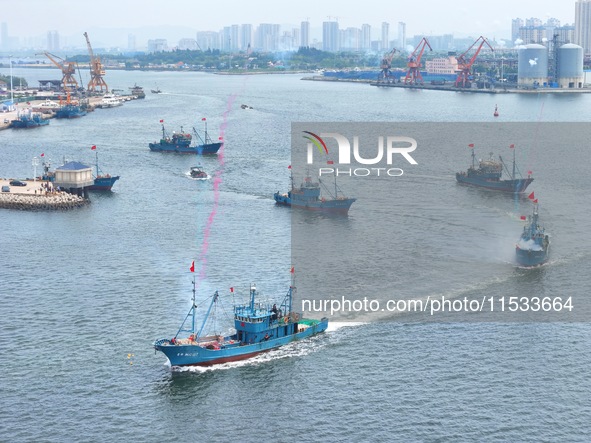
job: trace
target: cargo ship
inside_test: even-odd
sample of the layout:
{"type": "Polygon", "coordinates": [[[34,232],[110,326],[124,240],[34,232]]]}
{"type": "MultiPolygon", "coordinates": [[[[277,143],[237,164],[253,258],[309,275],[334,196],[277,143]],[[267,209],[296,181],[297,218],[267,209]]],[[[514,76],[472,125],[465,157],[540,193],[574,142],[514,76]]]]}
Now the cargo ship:
{"type": "Polygon", "coordinates": [[[213,294],[206,313],[200,326],[196,325],[197,313],[195,280],[193,280],[193,290],[192,305],[179,330],[172,338],[157,339],[153,344],[154,349],[163,353],[169,360],[171,367],[198,366],[209,366],[248,359],[262,353],[276,349],[291,342],[308,338],[325,331],[329,323],[326,317],[319,320],[303,318],[301,313],[295,312],[292,306],[292,300],[295,287],[291,286],[279,306],[262,303],[256,300],[257,295],[256,286],[251,284],[249,302],[243,305],[235,305],[233,311],[233,323],[235,332],[225,336],[220,333],[205,335],[208,320],[222,297],[217,291],[213,294]]]}
{"type": "Polygon", "coordinates": [[[472,164],[466,172],[460,172],[456,173],[457,183],[505,192],[516,193],[523,193],[533,181],[532,173],[529,170],[527,178],[522,178],[516,165],[514,145],[510,145],[513,151],[513,162],[511,171],[508,169],[501,156],[499,156],[499,161],[494,160],[492,152],[487,160],[479,160],[477,168],[474,149],[474,145],[469,145],[472,150],[472,164]],[[503,169],[509,175],[509,179],[502,179],[503,169]],[[516,178],[518,173],[521,178],[516,178]]]}

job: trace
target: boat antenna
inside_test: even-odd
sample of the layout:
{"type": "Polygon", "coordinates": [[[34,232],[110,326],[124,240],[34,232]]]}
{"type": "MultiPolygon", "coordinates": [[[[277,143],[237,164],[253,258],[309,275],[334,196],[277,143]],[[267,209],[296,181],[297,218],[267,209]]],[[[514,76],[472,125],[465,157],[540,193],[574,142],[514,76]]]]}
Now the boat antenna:
{"type": "Polygon", "coordinates": [[[295,280],[295,268],[296,267],[292,266],[290,271],[291,275],[291,284],[289,289],[289,293],[288,306],[289,312],[291,315],[292,308],[293,292],[296,291],[295,280]]]}
{"type": "Polygon", "coordinates": [[[251,312],[254,312],[255,301],[256,289],[256,285],[253,283],[252,282],[250,289],[251,300],[250,301],[250,306],[251,312]]]}

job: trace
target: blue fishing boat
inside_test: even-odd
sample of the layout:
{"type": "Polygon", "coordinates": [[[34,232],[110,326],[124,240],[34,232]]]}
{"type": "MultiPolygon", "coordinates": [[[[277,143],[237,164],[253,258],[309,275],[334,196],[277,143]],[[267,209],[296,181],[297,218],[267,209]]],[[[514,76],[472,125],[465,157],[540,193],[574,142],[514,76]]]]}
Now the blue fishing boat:
{"type": "Polygon", "coordinates": [[[19,112],[16,119],[11,121],[11,128],[22,128],[27,129],[36,127],[45,126],[49,124],[49,119],[44,119],[40,113],[33,113],[29,110],[27,111],[19,112]]]}
{"type": "Polygon", "coordinates": [[[541,227],[538,222],[538,204],[534,202],[533,215],[527,217],[527,223],[523,230],[520,238],[516,245],[516,259],[519,264],[523,266],[530,267],[536,266],[542,264],[548,260],[550,243],[549,237],[545,232],[545,228],[541,227]]]}
{"type": "Polygon", "coordinates": [[[155,350],[160,351],[166,355],[172,367],[191,366],[208,366],[247,359],[262,353],[267,352],[294,341],[304,339],[323,332],[328,328],[328,318],[319,320],[302,318],[301,314],[294,311],[292,305],[292,297],[295,287],[291,286],[279,306],[261,303],[256,300],[257,293],[255,285],[251,285],[249,303],[233,307],[233,317],[235,333],[224,336],[220,334],[206,335],[204,331],[209,317],[221,297],[217,291],[213,294],[201,326],[197,329],[196,320],[195,280],[193,283],[193,291],[192,306],[175,336],[156,340],[153,344],[155,350]]]}
{"type": "Polygon", "coordinates": [[[530,184],[534,180],[529,170],[527,178],[522,178],[515,161],[515,152],[514,145],[510,145],[513,150],[513,164],[510,172],[500,155],[499,161],[493,160],[493,155],[491,152],[489,159],[483,160],[479,160],[477,168],[476,166],[475,153],[472,145],[469,146],[472,148],[472,164],[466,172],[460,172],[456,173],[457,183],[494,190],[513,193],[523,193],[530,184]],[[509,179],[502,179],[503,169],[509,175],[509,179]],[[521,178],[516,178],[518,173],[521,178]]]}
{"type": "Polygon", "coordinates": [[[356,200],[356,198],[350,198],[343,196],[336,183],[336,174],[334,178],[334,193],[329,190],[319,179],[318,182],[314,182],[311,177],[307,175],[300,187],[294,187],[293,173],[290,178],[291,182],[291,190],[286,193],[275,192],[274,197],[275,202],[279,205],[301,208],[314,211],[318,211],[340,213],[348,213],[351,206],[356,200]],[[321,185],[322,185],[327,196],[321,196],[321,185]]]}
{"type": "Polygon", "coordinates": [[[96,169],[96,173],[94,176],[94,184],[87,189],[94,191],[111,191],[112,187],[117,180],[119,180],[120,176],[112,176],[108,174],[104,174],[99,167],[98,160],[98,150],[96,150],[96,145],[91,148],[95,150],[96,156],[96,160],[95,165],[96,169]]]}
{"type": "Polygon", "coordinates": [[[86,115],[88,113],[80,106],[75,104],[66,104],[60,107],[56,112],[55,117],[58,118],[65,118],[67,119],[78,118],[86,115]]]}
{"type": "Polygon", "coordinates": [[[205,127],[204,138],[199,134],[195,128],[192,129],[198,141],[196,145],[191,145],[193,138],[190,133],[184,133],[182,126],[180,133],[173,132],[172,136],[169,136],[165,128],[162,120],[162,136],[159,142],[149,143],[150,150],[160,152],[169,152],[193,154],[203,155],[216,154],[222,145],[222,142],[213,142],[209,136],[207,130],[206,122],[205,127]]]}

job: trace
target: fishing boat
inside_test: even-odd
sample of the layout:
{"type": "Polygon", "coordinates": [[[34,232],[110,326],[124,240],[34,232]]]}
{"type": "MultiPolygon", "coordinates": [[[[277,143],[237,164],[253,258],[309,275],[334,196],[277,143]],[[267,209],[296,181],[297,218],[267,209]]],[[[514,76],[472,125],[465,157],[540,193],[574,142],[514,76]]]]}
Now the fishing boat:
{"type": "Polygon", "coordinates": [[[291,185],[291,189],[286,193],[275,192],[274,197],[276,204],[281,205],[306,209],[308,210],[341,213],[348,213],[351,206],[356,200],[356,198],[348,198],[343,195],[336,182],[336,174],[334,178],[334,193],[319,179],[317,183],[313,181],[309,174],[304,179],[300,187],[295,187],[292,173],[290,177],[291,185]],[[321,184],[328,196],[329,197],[321,196],[321,184]]]}
{"type": "Polygon", "coordinates": [[[202,179],[206,179],[208,178],[208,174],[204,171],[202,165],[192,166],[189,173],[192,178],[202,179]]]}
{"type": "Polygon", "coordinates": [[[151,92],[155,94],[157,94],[161,93],[161,91],[158,86],[159,85],[156,85],[156,89],[151,89],[151,92]]]}
{"type": "Polygon", "coordinates": [[[136,84],[133,85],[135,86],[130,88],[131,92],[131,95],[136,97],[138,99],[144,99],[146,95],[142,87],[136,84]]]}
{"type": "Polygon", "coordinates": [[[10,127],[15,128],[22,128],[27,129],[36,127],[45,126],[49,124],[49,119],[44,119],[40,113],[33,113],[29,110],[26,111],[19,112],[16,119],[11,121],[10,127]]]}
{"type": "Polygon", "coordinates": [[[98,158],[98,152],[95,146],[93,146],[92,150],[95,150],[96,158],[95,162],[96,172],[94,175],[94,184],[87,189],[94,191],[111,191],[113,186],[117,180],[119,180],[120,176],[112,176],[109,174],[104,174],[99,167],[98,158]]]}
{"type": "Polygon", "coordinates": [[[292,301],[295,286],[291,286],[279,306],[262,303],[257,301],[256,285],[251,285],[249,302],[242,305],[235,305],[233,311],[233,321],[235,332],[225,335],[215,332],[209,335],[204,332],[209,319],[216,310],[222,296],[216,291],[212,296],[206,313],[200,326],[196,325],[197,312],[195,279],[193,282],[193,290],[192,305],[179,330],[172,338],[160,338],[153,343],[155,350],[164,353],[172,367],[195,366],[208,366],[247,359],[278,348],[291,342],[304,339],[323,332],[328,328],[328,318],[319,320],[303,318],[301,314],[293,310],[292,301]]]}
{"type": "Polygon", "coordinates": [[[56,111],[55,116],[57,118],[64,118],[68,119],[77,118],[84,116],[88,113],[78,105],[72,104],[66,104],[61,107],[56,111]]]}
{"type": "Polygon", "coordinates": [[[519,264],[526,267],[532,267],[542,264],[548,260],[550,241],[549,236],[545,232],[545,228],[539,225],[538,214],[538,206],[537,201],[534,201],[533,215],[527,217],[523,216],[521,217],[527,221],[520,238],[516,245],[516,259],[519,264]]]}
{"type": "Polygon", "coordinates": [[[494,190],[513,193],[523,193],[533,180],[531,171],[528,171],[528,177],[523,179],[515,161],[515,152],[514,145],[510,146],[513,151],[513,162],[511,171],[508,169],[501,156],[499,156],[499,161],[495,161],[491,152],[489,159],[483,160],[479,160],[477,168],[474,149],[474,144],[469,145],[472,150],[472,165],[468,168],[467,172],[460,172],[456,173],[457,183],[494,190]],[[509,179],[502,179],[503,169],[509,175],[509,179]]]}
{"type": "Polygon", "coordinates": [[[205,155],[212,154],[216,154],[222,145],[222,142],[213,142],[209,136],[207,130],[207,126],[205,121],[205,130],[203,138],[194,127],[193,132],[196,137],[197,145],[191,145],[193,138],[191,134],[183,132],[182,126],[180,133],[173,132],[172,136],[169,136],[165,128],[163,120],[161,121],[162,127],[162,136],[159,142],[148,143],[150,150],[160,152],[170,152],[194,154],[205,155]]]}

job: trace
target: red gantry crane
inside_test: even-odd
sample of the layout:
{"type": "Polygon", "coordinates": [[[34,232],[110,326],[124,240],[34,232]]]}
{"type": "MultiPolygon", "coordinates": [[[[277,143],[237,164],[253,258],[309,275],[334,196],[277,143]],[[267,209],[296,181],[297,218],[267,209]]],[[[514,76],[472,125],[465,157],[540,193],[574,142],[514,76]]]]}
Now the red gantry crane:
{"type": "Polygon", "coordinates": [[[99,88],[102,93],[103,91],[103,87],[105,88],[105,92],[109,92],[108,86],[103,78],[106,73],[101,63],[100,58],[94,55],[90,42],[88,35],[85,31],[83,35],[84,35],[86,39],[89,54],[90,58],[90,70],[91,78],[89,82],[87,87],[88,91],[96,92],[99,88]]]}
{"type": "Polygon", "coordinates": [[[432,49],[427,39],[424,37],[417,46],[409,58],[407,63],[408,69],[405,79],[404,84],[416,84],[419,82],[423,85],[423,80],[422,76],[420,72],[421,64],[421,59],[426,46],[432,51],[432,49]]]}
{"type": "Polygon", "coordinates": [[[385,54],[381,62],[380,67],[381,71],[378,77],[378,81],[391,82],[391,71],[390,73],[392,59],[397,51],[394,47],[389,53],[385,54]]]}
{"type": "Polygon", "coordinates": [[[74,77],[76,70],[76,62],[69,62],[55,55],[48,52],[42,53],[56,66],[61,69],[63,75],[62,80],[62,86],[65,91],[76,90],[78,87],[78,83],[74,77]]]}
{"type": "Polygon", "coordinates": [[[493,52],[494,50],[487,40],[482,35],[463,53],[457,57],[458,64],[458,68],[457,70],[458,74],[455,82],[455,86],[458,87],[461,83],[461,87],[471,86],[469,79],[471,75],[471,70],[472,66],[483,46],[485,43],[493,52]],[[469,61],[466,61],[466,55],[480,42],[474,54],[469,61]]]}

